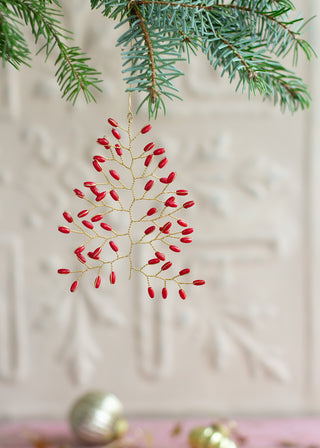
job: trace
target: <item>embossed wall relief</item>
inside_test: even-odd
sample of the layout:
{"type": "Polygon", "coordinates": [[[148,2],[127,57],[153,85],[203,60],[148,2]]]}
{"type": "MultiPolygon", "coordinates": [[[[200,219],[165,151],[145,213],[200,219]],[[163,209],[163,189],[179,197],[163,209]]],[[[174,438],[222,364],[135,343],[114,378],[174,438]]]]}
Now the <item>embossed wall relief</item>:
{"type": "MultiPolygon", "coordinates": [[[[182,83],[184,102],[171,104],[167,116],[152,123],[158,145],[165,146],[180,183],[186,186],[196,203],[190,222],[195,229],[193,248],[186,248],[181,255],[194,272],[200,272],[207,281],[207,288],[194,288],[183,302],[173,292],[166,301],[149,299],[138,277],[128,282],[123,271],[121,284],[95,290],[88,284],[72,296],[66,289],[66,283],[56,275],[56,270],[63,265],[66,252],[74,249],[74,241],[56,232],[63,212],[76,206],[72,189],[81,186],[92,172],[90,158],[96,149],[95,139],[105,132],[106,116],[122,119],[126,117],[127,101],[120,75],[120,56],[115,48],[116,30],[97,13],[90,13],[87,1],[66,3],[66,24],[74,29],[78,44],[85,47],[104,76],[104,92],[98,96],[98,104],[70,106],[60,99],[49,67],[39,57],[34,60],[34,69],[17,73],[6,69],[1,73],[0,116],[1,141],[0,192],[1,201],[0,288],[0,416],[63,416],[74,398],[88,389],[101,388],[118,394],[130,414],[260,414],[297,413],[311,410],[306,387],[312,365],[309,358],[308,271],[311,261],[306,247],[308,194],[308,180],[304,168],[309,160],[307,133],[312,114],[282,115],[269,104],[255,100],[250,103],[209,70],[203,58],[192,62],[182,83]]],[[[135,120],[138,126],[146,120],[142,112],[135,120]]]]}

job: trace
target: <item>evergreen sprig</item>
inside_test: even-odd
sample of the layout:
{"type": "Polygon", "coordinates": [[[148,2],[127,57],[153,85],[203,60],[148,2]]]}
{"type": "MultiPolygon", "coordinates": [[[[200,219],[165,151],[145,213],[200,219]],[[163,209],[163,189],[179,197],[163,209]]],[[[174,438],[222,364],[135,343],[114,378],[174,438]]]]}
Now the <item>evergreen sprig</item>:
{"type": "MultiPolygon", "coordinates": [[[[302,51],[309,61],[315,52],[302,35],[309,21],[301,18],[292,18],[294,4],[289,0],[181,0],[90,0],[92,9],[101,9],[103,15],[118,22],[115,26],[125,29],[117,42],[122,51],[124,80],[127,84],[127,91],[137,91],[145,94],[138,109],[147,101],[150,116],[156,117],[160,109],[166,110],[165,100],[179,98],[173,81],[184,74],[177,67],[177,63],[186,59],[190,62],[190,53],[204,52],[213,68],[220,70],[221,76],[227,75],[230,81],[235,83],[236,90],[248,91],[249,97],[258,94],[279,104],[282,110],[288,108],[291,112],[309,107],[310,97],[307,86],[300,77],[283,65],[280,60],[291,52],[294,67],[302,51]]],[[[63,96],[74,102],[82,91],[87,101],[94,99],[92,89],[99,89],[99,73],[88,65],[89,59],[79,47],[67,45],[71,35],[61,24],[62,11],[59,0],[0,0],[0,58],[18,68],[22,64],[30,64],[31,54],[22,31],[22,24],[30,26],[36,42],[42,41],[40,51],[44,50],[47,59],[55,47],[59,51],[55,61],[58,68],[56,74],[63,96]]]]}
{"type": "Polygon", "coordinates": [[[44,51],[46,59],[50,56],[54,49],[59,50],[55,60],[57,81],[62,92],[62,96],[74,103],[81,91],[87,102],[94,100],[92,89],[100,90],[98,85],[100,81],[98,72],[86,63],[90,60],[78,46],[68,46],[67,41],[71,39],[71,33],[62,27],[60,20],[62,16],[61,6],[57,0],[0,0],[0,54],[4,63],[8,62],[18,69],[22,63],[30,66],[31,54],[23,33],[23,24],[30,27],[36,43],[43,43],[38,52],[44,51]]]}
{"type": "Polygon", "coordinates": [[[148,101],[149,107],[149,115],[156,116],[160,108],[165,109],[164,97],[177,98],[172,80],[184,74],[176,66],[177,62],[189,57],[190,50],[194,53],[200,51],[206,55],[210,64],[216,69],[220,68],[222,76],[226,74],[231,82],[236,80],[236,91],[240,88],[251,96],[259,93],[264,97],[279,103],[283,111],[287,108],[292,112],[309,107],[310,96],[306,85],[300,77],[280,63],[279,59],[285,56],[289,53],[293,53],[293,66],[297,63],[299,52],[303,52],[309,60],[314,52],[309,43],[300,36],[308,22],[300,18],[292,19],[291,15],[295,8],[290,0],[233,0],[227,3],[222,0],[130,0],[126,1],[106,0],[91,0],[91,8],[102,8],[102,12],[105,16],[119,21],[117,27],[125,25],[127,29],[117,41],[122,48],[125,79],[129,85],[127,91],[138,91],[146,94],[142,102],[148,101]]]}

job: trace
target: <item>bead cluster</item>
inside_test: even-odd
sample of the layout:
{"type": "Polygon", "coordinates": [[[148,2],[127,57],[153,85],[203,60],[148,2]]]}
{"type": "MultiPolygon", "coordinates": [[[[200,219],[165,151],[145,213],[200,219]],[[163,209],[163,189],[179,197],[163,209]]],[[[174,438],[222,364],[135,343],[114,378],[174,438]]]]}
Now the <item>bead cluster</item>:
{"type": "Polygon", "coordinates": [[[174,270],[173,262],[168,259],[170,252],[177,253],[182,252],[179,243],[188,244],[192,242],[193,228],[189,227],[186,221],[176,216],[178,211],[192,208],[195,201],[182,199],[189,194],[185,189],[171,189],[176,176],[176,172],[171,172],[165,177],[156,174],[165,167],[168,161],[164,148],[156,148],[153,142],[147,143],[142,150],[134,151],[133,142],[140,135],[146,134],[152,129],[150,124],[143,127],[135,136],[131,135],[132,115],[128,114],[128,129],[121,126],[112,118],[107,119],[116,143],[112,144],[105,136],[97,139],[97,144],[104,149],[106,155],[94,155],[92,162],[93,168],[104,176],[103,182],[85,181],[83,185],[86,190],[74,189],[75,195],[88,204],[88,208],[82,208],[74,218],[68,211],[63,213],[64,218],[70,226],[61,226],[57,229],[63,234],[76,233],[86,236],[86,241],[74,250],[75,257],[83,264],[83,269],[75,271],[65,268],[58,269],[58,274],[78,274],[77,279],[71,284],[70,291],[73,292],[78,288],[79,282],[84,273],[94,269],[96,273],[94,287],[99,289],[103,278],[103,270],[107,271],[110,284],[116,284],[115,264],[121,259],[128,258],[130,266],[130,279],[133,270],[139,272],[145,276],[147,283],[147,291],[150,298],[155,298],[155,291],[151,284],[151,280],[157,278],[163,282],[161,293],[163,299],[167,298],[167,284],[170,280],[176,283],[180,297],[184,300],[187,297],[182,285],[192,284],[198,286],[206,284],[204,280],[183,281],[190,272],[190,268],[185,268],[172,275],[167,275],[174,270]],[[129,226],[126,233],[118,233],[107,221],[108,214],[116,211],[126,213],[129,218],[129,226]],[[145,264],[139,268],[135,267],[133,261],[133,250],[136,245],[146,245],[151,248],[152,254],[145,264]],[[135,216],[135,206],[138,202],[146,211],[141,215],[135,216]],[[135,224],[144,226],[140,232],[134,231],[135,224]],[[128,248],[123,243],[123,237],[127,238],[128,248]],[[155,273],[149,269],[157,264],[155,273]],[[127,143],[123,142],[127,136],[127,143]],[[153,204],[149,208],[150,200],[153,204]],[[93,245],[93,249],[88,249],[93,245]]]}

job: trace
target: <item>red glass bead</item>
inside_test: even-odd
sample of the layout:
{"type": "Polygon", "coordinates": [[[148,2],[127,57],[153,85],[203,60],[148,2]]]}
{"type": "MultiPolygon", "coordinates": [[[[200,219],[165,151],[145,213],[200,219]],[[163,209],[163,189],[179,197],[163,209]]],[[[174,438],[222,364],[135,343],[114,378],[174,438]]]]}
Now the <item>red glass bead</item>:
{"type": "Polygon", "coordinates": [[[94,227],[94,226],[90,221],[84,220],[82,222],[85,227],[87,227],[87,228],[92,230],[94,227]]]}
{"type": "Polygon", "coordinates": [[[187,235],[193,233],[194,229],[192,228],[188,228],[182,231],[182,233],[183,235],[187,235]]]}
{"type": "Polygon", "coordinates": [[[106,195],[106,191],[99,193],[96,197],[96,201],[98,202],[103,200],[104,199],[106,195]]]}
{"type": "Polygon", "coordinates": [[[168,178],[164,177],[163,177],[159,179],[161,183],[168,184],[169,182],[168,183],[168,178]]]}
{"type": "Polygon", "coordinates": [[[96,171],[100,172],[102,171],[102,167],[101,166],[97,160],[93,160],[92,165],[93,163],[93,167],[97,170],[96,171]]]}
{"type": "Polygon", "coordinates": [[[172,262],[169,261],[165,263],[161,268],[162,271],[169,269],[172,265],[172,262]]]}
{"type": "Polygon", "coordinates": [[[185,220],[180,219],[178,220],[177,221],[177,222],[180,226],[185,227],[189,226],[188,225],[187,222],[183,221],[185,220]]]}
{"type": "Polygon", "coordinates": [[[105,230],[110,231],[112,230],[112,227],[108,224],[104,222],[103,222],[101,224],[100,222],[100,226],[105,230]]]}
{"type": "Polygon", "coordinates": [[[112,126],[116,128],[117,126],[118,128],[118,122],[112,118],[109,118],[108,121],[108,123],[112,126]]]}
{"type": "Polygon", "coordinates": [[[176,190],[176,194],[180,196],[183,196],[188,195],[188,190],[178,189],[180,190],[176,190]]]}
{"type": "Polygon", "coordinates": [[[195,280],[194,279],[193,284],[197,286],[203,285],[206,283],[204,282],[206,281],[202,280],[198,279],[200,280],[195,280]]]}
{"type": "Polygon", "coordinates": [[[93,257],[95,258],[99,256],[102,250],[102,247],[100,247],[96,248],[93,252],[93,257]]]}
{"type": "Polygon", "coordinates": [[[154,291],[152,287],[148,287],[148,293],[150,297],[150,298],[154,298],[155,294],[154,291]]]}
{"type": "Polygon", "coordinates": [[[180,270],[179,274],[180,276],[185,275],[190,273],[190,269],[186,268],[181,270],[180,270]]]}
{"type": "Polygon", "coordinates": [[[156,256],[159,260],[164,261],[165,259],[165,255],[162,253],[158,251],[156,252],[155,253],[156,256]]]}
{"type": "Polygon", "coordinates": [[[148,132],[152,129],[152,126],[149,124],[145,126],[141,129],[141,133],[143,134],[146,134],[148,132]]]}
{"type": "Polygon", "coordinates": [[[174,196],[172,196],[168,198],[165,202],[165,206],[169,207],[173,207],[173,208],[177,207],[177,203],[176,205],[174,196]]]}
{"type": "Polygon", "coordinates": [[[90,187],[91,192],[97,196],[99,193],[100,195],[100,192],[97,187],[98,186],[92,186],[94,187],[90,187]]]}
{"type": "Polygon", "coordinates": [[[111,284],[115,284],[116,280],[116,275],[114,271],[113,270],[110,274],[110,278],[109,276],[110,282],[111,284]]]}
{"type": "Polygon", "coordinates": [[[70,273],[70,269],[61,268],[60,270],[59,268],[57,272],[60,274],[68,274],[70,273]]]}
{"type": "Polygon", "coordinates": [[[179,289],[179,294],[181,298],[181,299],[185,300],[186,298],[186,294],[184,290],[183,289],[179,289]]]}
{"type": "Polygon", "coordinates": [[[121,135],[119,131],[116,129],[112,129],[112,133],[115,138],[119,140],[121,139],[121,135]]]}
{"type": "Polygon", "coordinates": [[[103,146],[107,146],[109,145],[109,141],[105,138],[99,138],[97,139],[97,143],[98,143],[103,146]]]}
{"type": "Polygon", "coordinates": [[[103,220],[103,215],[101,214],[100,214],[93,216],[91,219],[92,222],[97,222],[101,220],[102,218],[103,220]]]}
{"type": "Polygon", "coordinates": [[[165,153],[165,148],[160,148],[156,149],[153,153],[155,155],[160,155],[164,153],[165,153]]]}
{"type": "Polygon", "coordinates": [[[120,176],[118,172],[114,170],[110,170],[109,172],[112,177],[117,180],[120,180],[120,176]]]}
{"type": "Polygon", "coordinates": [[[81,253],[77,253],[76,255],[79,261],[83,263],[86,263],[86,259],[81,253]]]}
{"type": "Polygon", "coordinates": [[[89,213],[89,211],[85,209],[85,210],[80,211],[77,215],[80,219],[81,218],[85,216],[89,213]]]}
{"type": "Polygon", "coordinates": [[[67,222],[71,223],[73,222],[73,218],[72,218],[71,214],[65,211],[63,214],[63,216],[66,220],[67,222]]]}
{"type": "Polygon", "coordinates": [[[169,248],[171,250],[174,252],[178,252],[177,253],[181,251],[181,250],[178,246],[172,245],[170,245],[169,248]]]}
{"type": "Polygon", "coordinates": [[[164,286],[164,288],[162,288],[162,295],[163,299],[166,299],[167,297],[167,290],[164,286]]]}
{"type": "Polygon", "coordinates": [[[100,155],[96,155],[92,158],[94,158],[94,160],[96,160],[101,163],[103,163],[107,160],[102,156],[100,155]]]}
{"type": "Polygon", "coordinates": [[[148,264],[152,265],[155,264],[159,263],[160,261],[160,259],[156,258],[148,260],[148,264]]]}
{"type": "Polygon", "coordinates": [[[191,243],[192,241],[192,239],[187,237],[184,237],[179,240],[183,243],[191,243]]]}
{"type": "Polygon", "coordinates": [[[77,197],[78,196],[79,198],[83,198],[85,197],[84,193],[80,190],[79,189],[75,189],[73,190],[77,197]]]}
{"type": "Polygon", "coordinates": [[[84,251],[85,247],[84,245],[83,245],[79,247],[74,250],[74,253],[78,255],[80,253],[84,251]]]}
{"type": "Polygon", "coordinates": [[[109,244],[112,250],[116,252],[119,250],[118,247],[114,241],[110,241],[109,244]]]}
{"type": "Polygon", "coordinates": [[[168,160],[169,159],[165,158],[163,159],[159,162],[158,167],[161,169],[162,168],[167,164],[168,160]]]}
{"type": "Polygon", "coordinates": [[[101,284],[101,277],[99,276],[97,276],[94,283],[95,287],[95,288],[99,288],[101,284]]]}
{"type": "MultiPolygon", "coordinates": [[[[83,250],[84,252],[85,246],[81,246],[74,250],[74,252],[80,261],[84,263],[86,262],[86,260],[83,254],[82,255],[83,250]]],[[[93,254],[92,253],[92,252],[88,252],[87,255],[93,254]]]]}
{"type": "Polygon", "coordinates": [[[168,222],[164,224],[160,229],[161,232],[164,233],[167,231],[171,228],[172,224],[171,222],[168,222]]]}
{"type": "Polygon", "coordinates": [[[186,209],[192,207],[195,203],[193,202],[195,201],[189,201],[185,203],[184,202],[183,207],[186,209]]]}
{"type": "Polygon", "coordinates": [[[146,190],[144,191],[149,191],[152,187],[154,185],[154,181],[153,180],[149,180],[145,185],[144,189],[146,190]]]}
{"type": "Polygon", "coordinates": [[[167,177],[168,183],[174,182],[173,181],[175,178],[176,174],[175,172],[171,172],[168,177],[168,179],[167,177]]]}
{"type": "Polygon", "coordinates": [[[156,227],[155,226],[151,226],[147,228],[146,228],[144,232],[147,236],[149,234],[152,233],[155,229],[156,227]]]}
{"type": "Polygon", "coordinates": [[[150,208],[147,212],[147,215],[150,216],[151,216],[157,212],[157,209],[154,207],[150,208]]]}
{"type": "Polygon", "coordinates": [[[144,148],[145,153],[146,152],[154,148],[155,144],[152,142],[148,143],[144,148]]]}
{"type": "Polygon", "coordinates": [[[113,199],[116,201],[120,200],[119,199],[119,196],[117,192],[114,190],[112,190],[108,193],[110,193],[110,195],[112,198],[113,199]]]}
{"type": "Polygon", "coordinates": [[[89,188],[97,186],[96,185],[96,184],[95,182],[87,181],[88,182],[84,182],[84,186],[89,188]]]}
{"type": "Polygon", "coordinates": [[[121,148],[119,144],[115,144],[115,149],[118,155],[121,156],[123,153],[121,148]]]}
{"type": "Polygon", "coordinates": [[[147,168],[150,164],[152,160],[153,156],[154,155],[150,154],[146,157],[144,164],[147,168]]]}
{"type": "Polygon", "coordinates": [[[61,233],[68,234],[70,233],[70,229],[69,228],[64,226],[60,226],[59,228],[58,226],[58,229],[61,233]]]}
{"type": "Polygon", "coordinates": [[[70,289],[71,292],[75,292],[75,291],[78,287],[79,283],[78,281],[74,281],[71,286],[70,289]]]}

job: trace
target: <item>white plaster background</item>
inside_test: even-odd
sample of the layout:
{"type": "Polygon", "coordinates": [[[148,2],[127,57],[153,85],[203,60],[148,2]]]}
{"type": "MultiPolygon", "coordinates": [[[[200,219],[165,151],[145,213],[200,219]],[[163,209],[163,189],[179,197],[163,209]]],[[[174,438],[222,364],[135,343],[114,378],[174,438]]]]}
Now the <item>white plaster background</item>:
{"type": "MultiPolygon", "coordinates": [[[[62,222],[61,213],[76,202],[71,189],[80,186],[91,171],[91,158],[96,138],[105,132],[105,118],[109,116],[124,121],[127,113],[127,100],[120,74],[120,57],[115,45],[117,31],[96,12],[90,12],[86,0],[65,2],[66,25],[75,31],[76,42],[87,50],[104,76],[103,93],[97,96],[97,104],[71,106],[61,100],[53,76],[54,67],[40,56],[34,58],[33,69],[24,68],[18,73],[11,69],[1,70],[0,95],[1,138],[0,191],[0,417],[63,416],[75,397],[89,389],[98,388],[111,391],[120,396],[128,413],[134,415],[184,415],[189,414],[232,415],[299,414],[320,411],[320,341],[319,318],[320,219],[319,204],[320,181],[319,130],[320,117],[319,62],[300,64],[300,70],[311,85],[313,100],[310,112],[283,115],[269,103],[248,100],[211,70],[203,57],[193,60],[180,84],[184,102],[169,104],[167,116],[153,123],[153,138],[166,147],[173,167],[198,204],[192,219],[196,232],[192,250],[186,253],[192,260],[193,270],[208,280],[206,288],[192,288],[185,303],[174,295],[165,301],[152,301],[146,297],[145,288],[137,279],[97,291],[85,281],[75,296],[68,292],[66,279],[55,275],[74,243],[55,230],[62,222]]],[[[320,12],[317,0],[296,3],[308,17],[320,12]]],[[[315,48],[320,37],[317,18],[310,35],[315,48]]],[[[146,122],[145,111],[136,118],[137,126],[146,122]]]]}

